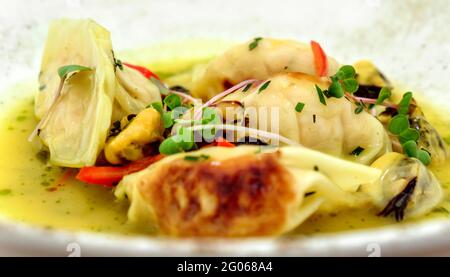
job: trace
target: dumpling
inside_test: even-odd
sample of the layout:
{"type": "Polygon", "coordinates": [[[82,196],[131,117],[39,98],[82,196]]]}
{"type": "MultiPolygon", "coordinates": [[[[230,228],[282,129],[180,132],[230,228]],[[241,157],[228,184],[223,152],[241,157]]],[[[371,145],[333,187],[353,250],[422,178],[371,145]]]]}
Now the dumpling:
{"type": "MultiPolygon", "coordinates": [[[[265,38],[260,40],[256,48],[250,50],[249,47],[250,42],[238,45],[231,48],[222,55],[213,60],[202,73],[197,73],[193,81],[192,95],[207,100],[225,89],[248,79],[257,79],[261,80],[269,78],[278,73],[285,72],[299,72],[311,75],[315,75],[314,57],[310,45],[290,40],[281,40],[265,38]]],[[[328,71],[327,76],[331,76],[335,74],[339,68],[339,64],[332,58],[328,56],[328,71]]]]}
{"type": "Polygon", "coordinates": [[[238,102],[244,107],[246,120],[252,127],[276,133],[281,135],[306,147],[320,151],[334,156],[353,160],[361,163],[368,164],[385,153],[391,151],[391,144],[383,125],[374,117],[364,111],[358,114],[355,113],[355,105],[345,98],[326,98],[326,105],[322,104],[318,96],[315,85],[325,89],[329,86],[328,82],[310,75],[298,73],[281,73],[263,82],[269,84],[266,89],[260,91],[261,86],[254,85],[250,90],[241,89],[234,93],[227,96],[215,105],[219,106],[223,103],[238,102]],[[295,108],[298,103],[304,103],[302,112],[297,112],[295,108]],[[353,153],[356,148],[360,150],[358,154],[353,153]]]}
{"type": "Polygon", "coordinates": [[[51,162],[56,165],[70,167],[80,167],[94,164],[98,154],[103,147],[111,121],[112,108],[116,87],[116,82],[113,64],[112,47],[109,32],[91,20],[76,20],[62,19],[51,23],[42,61],[39,82],[42,88],[35,97],[35,112],[37,117],[46,121],[39,128],[38,135],[49,149],[51,162]],[[58,98],[57,95],[61,80],[58,74],[58,68],[68,65],[80,65],[92,69],[74,74],[65,80],[58,98]]]}
{"type": "Polygon", "coordinates": [[[165,234],[173,236],[252,236],[275,235],[286,233],[300,224],[313,213],[319,210],[326,211],[370,205],[370,198],[356,193],[361,184],[376,183],[381,174],[380,170],[363,165],[341,160],[322,153],[301,147],[285,147],[265,151],[256,146],[240,146],[235,148],[213,147],[167,157],[142,171],[125,177],[116,190],[115,195],[122,199],[126,193],[131,204],[127,217],[133,222],[156,222],[160,230],[165,234]]]}

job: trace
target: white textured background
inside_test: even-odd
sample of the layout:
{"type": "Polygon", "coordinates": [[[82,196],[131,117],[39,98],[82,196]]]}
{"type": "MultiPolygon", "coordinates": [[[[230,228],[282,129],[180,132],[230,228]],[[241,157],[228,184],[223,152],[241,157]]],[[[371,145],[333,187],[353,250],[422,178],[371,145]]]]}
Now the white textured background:
{"type": "Polygon", "coordinates": [[[374,60],[386,75],[410,88],[431,95],[439,95],[450,101],[450,0],[316,0],[312,1],[222,0],[193,0],[189,1],[173,0],[158,1],[152,0],[17,0],[0,0],[0,89],[20,80],[36,75],[49,20],[60,17],[91,17],[112,31],[114,47],[118,49],[126,49],[154,44],[163,41],[177,41],[188,38],[248,39],[257,35],[295,38],[307,41],[314,39],[320,41],[329,54],[346,63],[352,62],[360,58],[369,58],[374,60]]]}

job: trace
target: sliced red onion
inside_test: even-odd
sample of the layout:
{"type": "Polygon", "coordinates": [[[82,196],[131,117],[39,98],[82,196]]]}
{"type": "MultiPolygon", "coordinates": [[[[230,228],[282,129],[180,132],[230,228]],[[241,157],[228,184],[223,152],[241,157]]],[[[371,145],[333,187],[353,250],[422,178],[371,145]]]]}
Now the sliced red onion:
{"type": "MultiPolygon", "coordinates": [[[[376,104],[377,100],[377,99],[368,98],[355,96],[351,94],[347,93],[346,92],[346,96],[353,99],[358,102],[360,102],[360,101],[364,103],[372,104],[376,104]]],[[[395,104],[383,102],[384,103],[380,104],[379,105],[388,107],[396,109],[399,107],[395,104]]]]}
{"type": "Polygon", "coordinates": [[[254,79],[250,79],[242,82],[220,93],[213,97],[200,107],[194,114],[194,119],[198,119],[200,116],[203,109],[213,104],[217,101],[232,93],[241,88],[251,83],[253,84],[254,83],[258,81],[259,80],[254,79]]]}

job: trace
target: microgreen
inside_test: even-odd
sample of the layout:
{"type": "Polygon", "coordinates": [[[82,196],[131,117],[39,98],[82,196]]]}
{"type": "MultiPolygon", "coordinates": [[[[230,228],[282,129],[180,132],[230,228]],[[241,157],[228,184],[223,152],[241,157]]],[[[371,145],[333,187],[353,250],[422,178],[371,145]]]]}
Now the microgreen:
{"type": "Polygon", "coordinates": [[[161,114],[163,113],[163,107],[161,103],[162,102],[154,102],[147,106],[147,108],[150,108],[151,107],[156,110],[161,114]]]}
{"type": "Polygon", "coordinates": [[[165,103],[170,110],[174,110],[175,108],[180,107],[182,103],[181,98],[181,97],[175,94],[169,94],[169,95],[165,97],[163,102],[165,103]]]}
{"type": "Polygon", "coordinates": [[[63,66],[58,69],[58,74],[61,79],[61,80],[65,80],[68,76],[71,73],[83,71],[88,71],[93,70],[90,68],[85,66],[77,65],[65,65],[67,66],[63,66]]]}
{"type": "MultiPolygon", "coordinates": [[[[397,110],[398,114],[391,119],[388,126],[388,131],[397,136],[402,146],[404,152],[408,157],[416,158],[420,161],[425,165],[429,165],[431,162],[431,156],[426,150],[422,149],[418,149],[417,143],[420,138],[420,134],[418,130],[410,128],[409,115],[409,107],[412,100],[413,96],[411,92],[406,92],[402,97],[397,110]]],[[[378,99],[388,98],[387,95],[391,96],[390,95],[390,90],[388,93],[387,90],[381,98],[381,91],[378,99]]],[[[381,103],[385,100],[377,100],[377,104],[379,102],[381,103]]]]}
{"type": "Polygon", "coordinates": [[[386,87],[383,87],[380,91],[378,98],[376,102],[376,105],[381,105],[386,99],[390,98],[392,94],[390,89],[386,87]]]}

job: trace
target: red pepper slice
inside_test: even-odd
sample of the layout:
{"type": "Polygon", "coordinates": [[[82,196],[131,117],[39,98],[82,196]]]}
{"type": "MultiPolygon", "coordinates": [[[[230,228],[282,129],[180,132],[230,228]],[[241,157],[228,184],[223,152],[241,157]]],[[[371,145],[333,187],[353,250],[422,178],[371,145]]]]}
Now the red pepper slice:
{"type": "Polygon", "coordinates": [[[102,166],[98,167],[94,166],[85,167],[81,168],[79,172],[75,178],[83,182],[92,184],[101,185],[108,187],[112,187],[120,181],[121,181],[124,176],[144,169],[150,165],[162,159],[165,156],[160,154],[158,155],[144,158],[133,162],[128,165],[119,167],[111,166],[102,166]]]}
{"type": "Polygon", "coordinates": [[[215,142],[216,144],[216,146],[223,147],[227,147],[232,148],[230,147],[235,147],[237,146],[223,138],[217,138],[215,142]]]}
{"type": "Polygon", "coordinates": [[[311,41],[311,48],[314,56],[315,68],[317,76],[322,77],[327,76],[328,70],[328,60],[326,55],[320,44],[314,41],[311,41]]]}
{"type": "Polygon", "coordinates": [[[160,80],[160,78],[154,73],[148,69],[142,66],[134,65],[127,63],[123,62],[122,64],[126,66],[136,70],[140,72],[142,74],[148,79],[151,79],[149,78],[153,77],[157,79],[160,80]]]}

